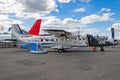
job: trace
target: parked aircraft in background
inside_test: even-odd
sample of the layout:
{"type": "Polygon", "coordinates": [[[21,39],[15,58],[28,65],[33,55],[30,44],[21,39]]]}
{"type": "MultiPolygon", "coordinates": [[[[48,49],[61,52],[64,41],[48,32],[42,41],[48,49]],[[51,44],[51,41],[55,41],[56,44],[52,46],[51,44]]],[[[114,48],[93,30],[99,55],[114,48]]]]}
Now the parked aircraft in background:
{"type": "Polygon", "coordinates": [[[0,33],[0,41],[2,41],[6,39],[11,39],[11,34],[9,33],[0,33]]]}
{"type": "Polygon", "coordinates": [[[74,33],[73,33],[63,30],[48,29],[43,30],[46,31],[50,34],[53,35],[54,38],[57,38],[57,42],[62,43],[51,48],[58,49],[58,52],[60,52],[64,51],[65,47],[66,49],[69,48],[74,47],[89,46],[97,47],[101,47],[101,49],[99,50],[104,51],[103,45],[104,47],[106,44],[106,40],[109,38],[105,36],[93,36],[88,34],[85,36],[84,37],[80,35],[78,35],[74,33]]]}
{"type": "Polygon", "coordinates": [[[16,39],[17,41],[17,46],[19,46],[23,48],[27,48],[28,47],[27,44],[30,43],[39,43],[42,47],[46,47],[55,49],[59,52],[63,52],[66,48],[67,49],[74,47],[88,46],[92,46],[96,47],[97,46],[101,47],[101,51],[105,50],[103,49],[103,45],[104,46],[107,39],[107,37],[103,36],[99,36],[95,37],[91,35],[84,36],[78,35],[74,33],[69,32],[64,30],[50,29],[45,29],[43,30],[47,32],[51,35],[47,36],[49,35],[45,36],[46,35],[41,36],[43,35],[39,36],[34,36],[34,37],[31,35],[38,35],[40,27],[41,20],[37,20],[34,25],[33,25],[31,29],[28,33],[22,30],[21,29],[18,24],[13,24],[12,27],[12,39],[16,39]]]}

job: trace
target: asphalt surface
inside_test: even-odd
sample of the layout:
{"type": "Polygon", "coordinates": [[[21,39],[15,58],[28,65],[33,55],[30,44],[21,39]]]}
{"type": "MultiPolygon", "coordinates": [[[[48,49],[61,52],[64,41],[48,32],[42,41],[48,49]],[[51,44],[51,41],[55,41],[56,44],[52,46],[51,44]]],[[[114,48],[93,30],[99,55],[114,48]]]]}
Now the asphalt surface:
{"type": "Polygon", "coordinates": [[[65,53],[60,54],[53,50],[49,50],[48,54],[31,54],[22,49],[14,48],[0,48],[0,80],[120,80],[120,48],[111,48],[105,47],[105,52],[100,52],[99,50],[96,52],[92,52],[91,48],[81,47],[83,48],[73,48],[64,52],[65,53]]]}

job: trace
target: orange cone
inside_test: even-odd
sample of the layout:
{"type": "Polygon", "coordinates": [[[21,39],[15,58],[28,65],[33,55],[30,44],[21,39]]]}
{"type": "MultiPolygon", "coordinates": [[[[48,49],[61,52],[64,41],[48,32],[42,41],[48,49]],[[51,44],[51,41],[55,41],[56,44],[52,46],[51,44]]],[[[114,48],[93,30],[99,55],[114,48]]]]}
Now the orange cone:
{"type": "Polygon", "coordinates": [[[93,49],[93,52],[96,52],[97,50],[95,46],[93,49]]]}

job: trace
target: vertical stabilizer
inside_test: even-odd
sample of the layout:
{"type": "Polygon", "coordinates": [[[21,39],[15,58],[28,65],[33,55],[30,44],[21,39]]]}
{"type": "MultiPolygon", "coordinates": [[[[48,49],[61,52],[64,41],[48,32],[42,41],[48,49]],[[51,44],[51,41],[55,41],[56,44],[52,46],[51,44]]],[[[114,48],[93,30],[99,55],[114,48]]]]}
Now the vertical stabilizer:
{"type": "Polygon", "coordinates": [[[12,34],[12,39],[17,39],[29,36],[31,35],[27,34],[21,30],[20,26],[17,24],[12,24],[12,31],[11,36],[12,34]]]}
{"type": "Polygon", "coordinates": [[[41,22],[41,19],[37,19],[35,23],[34,23],[32,27],[29,31],[28,33],[32,35],[40,36],[39,35],[41,22]]]}
{"type": "Polygon", "coordinates": [[[12,24],[12,32],[11,36],[12,34],[12,39],[14,39],[21,38],[23,33],[21,29],[18,24],[12,24]]]}

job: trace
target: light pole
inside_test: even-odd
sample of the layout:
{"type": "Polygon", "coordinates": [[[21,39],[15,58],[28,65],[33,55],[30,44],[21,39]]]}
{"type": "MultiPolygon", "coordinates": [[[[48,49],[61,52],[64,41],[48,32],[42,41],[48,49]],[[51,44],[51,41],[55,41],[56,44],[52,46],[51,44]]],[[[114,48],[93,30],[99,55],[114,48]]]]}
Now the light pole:
{"type": "Polygon", "coordinates": [[[80,40],[80,27],[78,27],[78,40],[80,40]]]}
{"type": "Polygon", "coordinates": [[[4,32],[4,27],[2,26],[0,26],[0,30],[3,35],[4,32]]]}

